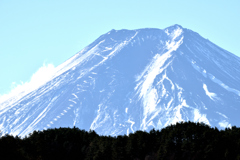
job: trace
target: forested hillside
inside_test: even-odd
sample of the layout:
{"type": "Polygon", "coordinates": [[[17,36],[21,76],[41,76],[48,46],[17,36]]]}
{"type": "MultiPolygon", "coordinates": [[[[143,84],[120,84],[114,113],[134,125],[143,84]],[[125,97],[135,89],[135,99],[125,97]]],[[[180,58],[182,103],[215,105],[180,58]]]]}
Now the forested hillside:
{"type": "Polygon", "coordinates": [[[223,130],[219,130],[216,128],[212,128],[202,123],[185,122],[169,126],[161,130],[152,130],[148,133],[143,131],[138,131],[128,135],[122,135],[115,137],[98,135],[95,131],[89,131],[89,132],[75,128],[66,128],[50,129],[42,131],[36,131],[24,138],[16,137],[9,135],[2,136],[0,139],[0,154],[1,158],[6,157],[6,159],[49,160],[58,159],[101,160],[153,160],[157,159],[164,160],[175,160],[182,159],[187,160],[218,159],[240,159],[240,128],[234,127],[223,130]]]}

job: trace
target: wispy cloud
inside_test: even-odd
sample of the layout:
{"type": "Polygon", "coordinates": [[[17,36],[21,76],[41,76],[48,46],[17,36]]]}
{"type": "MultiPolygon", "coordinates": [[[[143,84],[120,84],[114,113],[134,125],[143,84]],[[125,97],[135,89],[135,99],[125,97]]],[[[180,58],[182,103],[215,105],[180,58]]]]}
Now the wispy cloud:
{"type": "Polygon", "coordinates": [[[39,68],[37,72],[33,74],[29,82],[22,82],[21,80],[21,84],[17,84],[16,82],[12,82],[11,91],[7,94],[3,94],[5,95],[0,96],[0,103],[10,98],[15,96],[17,99],[17,97],[25,95],[38,88],[44,84],[48,81],[51,80],[56,72],[56,69],[53,64],[46,64],[44,63],[42,67],[39,68]]]}

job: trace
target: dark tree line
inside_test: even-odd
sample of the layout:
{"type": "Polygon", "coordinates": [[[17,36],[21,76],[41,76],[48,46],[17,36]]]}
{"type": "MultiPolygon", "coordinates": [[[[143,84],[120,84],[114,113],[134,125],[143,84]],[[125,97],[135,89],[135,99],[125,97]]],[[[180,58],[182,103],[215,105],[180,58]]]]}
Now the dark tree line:
{"type": "Polygon", "coordinates": [[[89,132],[75,128],[66,128],[50,129],[42,131],[35,131],[24,138],[15,137],[10,135],[5,135],[0,138],[0,158],[7,157],[4,159],[43,160],[48,160],[59,159],[68,160],[72,159],[87,160],[164,160],[195,160],[210,159],[236,160],[240,159],[240,128],[234,127],[223,130],[219,130],[216,128],[212,128],[202,123],[184,122],[169,126],[160,131],[154,129],[149,132],[141,131],[137,131],[128,135],[123,135],[115,137],[107,136],[100,136],[94,131],[89,131],[89,132]]]}

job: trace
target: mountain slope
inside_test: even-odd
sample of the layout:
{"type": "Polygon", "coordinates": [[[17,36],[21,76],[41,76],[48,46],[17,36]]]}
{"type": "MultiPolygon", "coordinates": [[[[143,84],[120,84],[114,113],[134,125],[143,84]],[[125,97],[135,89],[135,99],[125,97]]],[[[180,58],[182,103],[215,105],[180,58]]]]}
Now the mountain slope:
{"type": "Polygon", "coordinates": [[[239,126],[238,118],[240,102],[240,70],[240,58],[226,51],[192,31],[175,24],[165,29],[113,30],[99,37],[98,39],[58,67],[50,80],[38,88],[30,92],[24,92],[5,101],[0,101],[0,129],[4,132],[22,136],[26,135],[34,130],[40,130],[55,127],[70,127],[74,126],[88,130],[96,130],[99,134],[110,135],[125,134],[139,130],[149,130],[153,128],[161,128],[179,121],[188,121],[203,122],[220,128],[235,125],[239,126]]]}

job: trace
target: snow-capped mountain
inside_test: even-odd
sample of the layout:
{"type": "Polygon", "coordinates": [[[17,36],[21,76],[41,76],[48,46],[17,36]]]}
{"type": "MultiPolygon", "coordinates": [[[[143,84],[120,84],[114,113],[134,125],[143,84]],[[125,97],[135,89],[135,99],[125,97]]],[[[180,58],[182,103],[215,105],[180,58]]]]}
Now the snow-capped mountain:
{"type": "Polygon", "coordinates": [[[240,126],[239,116],[240,112],[240,58],[217,46],[197,33],[177,25],[162,29],[113,30],[101,36],[91,44],[59,66],[50,80],[31,92],[23,92],[4,101],[0,101],[0,130],[5,133],[23,136],[28,134],[34,130],[40,130],[58,127],[76,127],[87,130],[91,129],[102,135],[111,135],[126,134],[139,130],[149,130],[153,128],[159,129],[180,121],[187,121],[202,122],[220,128],[230,127],[234,125],[240,126]]]}

